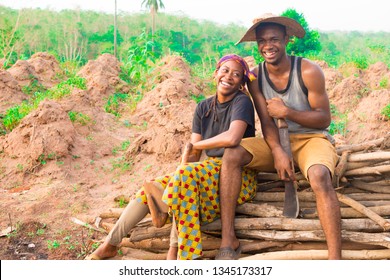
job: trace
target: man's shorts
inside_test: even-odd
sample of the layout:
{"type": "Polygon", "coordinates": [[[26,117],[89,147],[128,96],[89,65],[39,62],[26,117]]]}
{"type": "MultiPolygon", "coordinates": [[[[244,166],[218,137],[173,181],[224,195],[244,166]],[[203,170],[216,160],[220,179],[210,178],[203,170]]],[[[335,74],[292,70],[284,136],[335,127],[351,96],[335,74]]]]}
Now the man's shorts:
{"type": "MultiPolygon", "coordinates": [[[[314,165],[319,164],[326,166],[333,176],[335,167],[339,157],[334,147],[324,134],[290,134],[291,151],[292,151],[295,166],[297,166],[305,177],[308,178],[307,172],[310,167],[314,165]]],[[[252,160],[246,167],[258,170],[264,172],[275,172],[273,156],[269,147],[263,138],[255,137],[251,138],[244,138],[241,143],[241,146],[245,148],[253,156],[252,160]]]]}

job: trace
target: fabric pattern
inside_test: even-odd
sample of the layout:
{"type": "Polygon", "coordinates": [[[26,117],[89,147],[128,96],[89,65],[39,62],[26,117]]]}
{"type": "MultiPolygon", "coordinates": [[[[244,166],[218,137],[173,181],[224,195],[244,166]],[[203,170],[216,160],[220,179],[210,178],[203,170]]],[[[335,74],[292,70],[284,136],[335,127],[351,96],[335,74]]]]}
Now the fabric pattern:
{"type": "MultiPolygon", "coordinates": [[[[179,166],[172,176],[164,192],[163,199],[168,205],[176,222],[178,233],[178,255],[179,259],[195,259],[202,255],[202,247],[200,226],[215,220],[220,217],[219,196],[219,174],[222,161],[220,158],[209,158],[201,162],[190,163],[179,166]]],[[[256,191],[255,171],[248,169],[244,169],[242,175],[242,185],[240,194],[237,203],[241,204],[253,198],[256,191]]]]}

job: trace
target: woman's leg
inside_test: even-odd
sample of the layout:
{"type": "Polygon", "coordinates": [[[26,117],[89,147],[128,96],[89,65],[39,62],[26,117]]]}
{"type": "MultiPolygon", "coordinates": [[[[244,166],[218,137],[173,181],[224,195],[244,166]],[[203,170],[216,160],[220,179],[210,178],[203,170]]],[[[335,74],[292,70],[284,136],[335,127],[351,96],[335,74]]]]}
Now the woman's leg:
{"type": "Polygon", "coordinates": [[[147,197],[148,205],[152,219],[152,222],[155,227],[160,228],[165,225],[166,221],[168,217],[168,207],[162,200],[163,190],[160,184],[153,182],[144,182],[144,189],[147,197]]]}
{"type": "Polygon", "coordinates": [[[178,233],[175,221],[176,220],[172,219],[172,225],[170,237],[170,245],[169,250],[167,256],[167,260],[177,260],[178,258],[178,233]]]}
{"type": "Polygon", "coordinates": [[[127,235],[132,228],[147,215],[149,210],[147,205],[141,203],[133,199],[126,207],[118,220],[115,225],[106,238],[103,244],[102,244],[90,255],[85,258],[95,260],[104,259],[116,256],[118,248],[117,247],[121,242],[123,238],[127,235]]]}

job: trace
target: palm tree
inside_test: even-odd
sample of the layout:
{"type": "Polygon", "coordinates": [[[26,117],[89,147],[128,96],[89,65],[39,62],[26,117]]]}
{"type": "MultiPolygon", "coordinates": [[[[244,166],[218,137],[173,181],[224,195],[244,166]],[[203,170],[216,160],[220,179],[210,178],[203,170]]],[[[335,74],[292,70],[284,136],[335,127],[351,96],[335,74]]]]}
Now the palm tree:
{"type": "Polygon", "coordinates": [[[115,4],[114,19],[114,56],[117,57],[117,0],[115,0],[115,4]]]}
{"type": "Polygon", "coordinates": [[[154,34],[155,28],[155,17],[157,13],[160,8],[165,8],[163,2],[160,0],[143,0],[142,4],[141,5],[145,7],[150,9],[150,13],[152,14],[152,39],[154,34]]]}

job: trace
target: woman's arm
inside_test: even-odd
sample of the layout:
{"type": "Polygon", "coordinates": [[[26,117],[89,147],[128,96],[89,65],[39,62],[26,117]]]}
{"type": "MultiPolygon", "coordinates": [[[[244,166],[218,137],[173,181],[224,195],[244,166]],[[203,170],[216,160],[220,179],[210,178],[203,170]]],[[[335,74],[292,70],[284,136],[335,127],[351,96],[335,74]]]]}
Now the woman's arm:
{"type": "Polygon", "coordinates": [[[202,140],[202,136],[200,134],[196,133],[192,133],[191,136],[191,141],[184,146],[184,148],[181,159],[181,164],[187,163],[190,162],[198,162],[201,156],[202,150],[198,150],[193,148],[193,144],[202,140]]]}
{"type": "Polygon", "coordinates": [[[239,145],[241,141],[247,127],[247,122],[240,120],[235,120],[231,122],[228,130],[215,136],[211,138],[202,140],[195,143],[193,143],[193,148],[197,150],[212,149],[229,147],[233,147],[239,145]]]}

